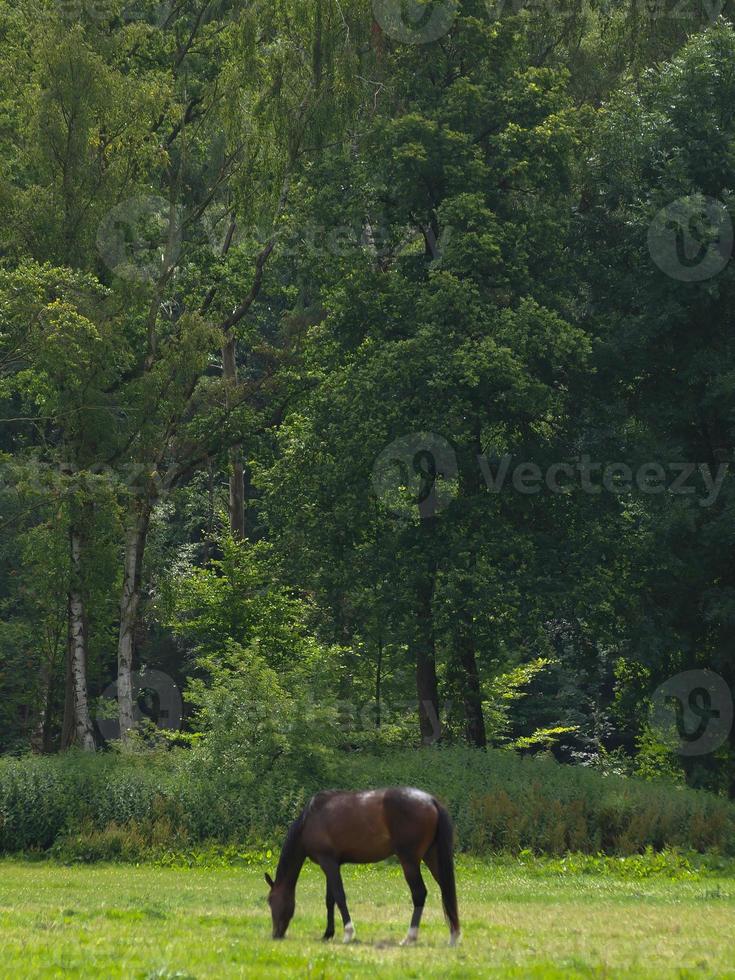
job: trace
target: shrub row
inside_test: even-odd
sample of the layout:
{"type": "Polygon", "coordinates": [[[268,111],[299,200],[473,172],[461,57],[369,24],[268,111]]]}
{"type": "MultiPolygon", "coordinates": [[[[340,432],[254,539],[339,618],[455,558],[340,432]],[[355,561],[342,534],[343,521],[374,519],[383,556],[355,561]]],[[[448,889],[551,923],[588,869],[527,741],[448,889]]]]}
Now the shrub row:
{"type": "Polygon", "coordinates": [[[523,758],[509,751],[480,752],[460,746],[379,754],[356,753],[336,755],[329,764],[309,765],[297,757],[285,757],[267,773],[253,774],[230,764],[222,768],[200,753],[181,750],[140,755],[98,754],[0,759],[0,852],[46,851],[83,860],[114,858],[125,860],[195,847],[206,842],[227,845],[276,840],[314,791],[330,786],[350,788],[403,784],[421,786],[446,801],[454,817],[459,847],[478,854],[531,852],[557,855],[571,853],[624,855],[671,848],[735,854],[735,806],[723,798],[671,785],[603,775],[587,769],[563,766],[548,759],[523,758]]]}
{"type": "Polygon", "coordinates": [[[344,771],[352,785],[407,783],[425,786],[448,803],[453,814],[460,847],[476,853],[516,853],[524,848],[540,854],[579,853],[625,855],[674,847],[701,851],[717,850],[727,854],[735,853],[735,806],[724,798],[663,782],[647,782],[639,779],[606,776],[587,768],[560,765],[551,759],[526,757],[504,750],[480,752],[459,747],[439,750],[406,752],[379,761],[348,759],[344,771]]]}

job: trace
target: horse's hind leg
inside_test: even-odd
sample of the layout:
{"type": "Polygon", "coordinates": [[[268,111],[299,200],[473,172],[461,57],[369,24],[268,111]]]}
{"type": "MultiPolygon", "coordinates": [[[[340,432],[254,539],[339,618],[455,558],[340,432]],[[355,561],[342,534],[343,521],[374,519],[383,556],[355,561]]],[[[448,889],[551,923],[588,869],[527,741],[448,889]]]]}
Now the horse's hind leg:
{"type": "Polygon", "coordinates": [[[340,911],[344,926],[344,942],[349,943],[355,938],[355,929],[352,923],[347,906],[345,894],[338,861],[331,859],[324,859],[319,862],[327,878],[328,895],[330,891],[340,911]]]}
{"type": "MultiPolygon", "coordinates": [[[[424,856],[423,860],[429,869],[441,892],[441,883],[439,875],[438,856],[436,851],[436,847],[432,844],[431,846],[424,856]]],[[[446,909],[444,909],[443,896],[442,897],[442,904],[444,912],[445,920],[447,919],[446,909]]]]}
{"type": "Polygon", "coordinates": [[[420,861],[414,858],[400,857],[405,877],[411,891],[414,908],[410,925],[407,935],[401,945],[409,945],[416,942],[427,893],[420,869],[420,861]]]}
{"type": "Polygon", "coordinates": [[[451,936],[450,945],[455,945],[458,940],[459,933],[453,927],[449,916],[447,912],[447,904],[445,900],[443,887],[439,870],[439,859],[436,846],[432,845],[426,853],[423,859],[440,889],[442,896],[442,903],[445,920],[449,926],[451,936]]]}
{"type": "Polygon", "coordinates": [[[335,900],[328,880],[327,878],[326,897],[327,919],[326,930],[323,937],[324,940],[329,940],[333,938],[335,931],[334,916],[335,900]]]}

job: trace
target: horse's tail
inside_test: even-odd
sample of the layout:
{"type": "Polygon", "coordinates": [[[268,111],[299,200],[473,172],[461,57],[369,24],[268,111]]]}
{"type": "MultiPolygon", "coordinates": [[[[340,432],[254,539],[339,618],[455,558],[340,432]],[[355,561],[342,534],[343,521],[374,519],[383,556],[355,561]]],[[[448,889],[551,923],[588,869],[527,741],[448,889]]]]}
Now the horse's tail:
{"type": "Polygon", "coordinates": [[[453,825],[449,814],[445,807],[436,800],[433,801],[438,813],[438,822],[434,844],[436,849],[437,858],[438,880],[442,895],[444,909],[450,925],[453,938],[459,934],[460,926],[458,913],[453,851],[453,825]]]}

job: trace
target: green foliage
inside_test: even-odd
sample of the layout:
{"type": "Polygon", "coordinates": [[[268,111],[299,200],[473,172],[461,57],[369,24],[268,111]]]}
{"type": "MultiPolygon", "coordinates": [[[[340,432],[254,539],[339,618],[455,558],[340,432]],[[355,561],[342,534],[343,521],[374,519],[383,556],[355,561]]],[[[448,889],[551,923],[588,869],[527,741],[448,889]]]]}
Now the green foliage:
{"type": "Polygon", "coordinates": [[[371,770],[375,760],[368,756],[347,761],[343,774],[351,786],[401,783],[417,785],[429,789],[450,805],[461,846],[476,853],[519,852],[527,848],[535,853],[562,854],[571,851],[625,855],[644,851],[647,846],[659,850],[668,847],[735,853],[735,811],[731,803],[708,794],[677,788],[673,785],[602,775],[588,768],[562,766],[550,759],[521,758],[511,750],[480,752],[458,748],[395,753],[379,761],[379,780],[371,770]],[[431,780],[427,783],[426,772],[431,771],[431,780]]]}
{"type": "Polygon", "coordinates": [[[682,768],[680,758],[677,754],[679,739],[677,732],[673,729],[666,731],[646,725],[643,729],[637,741],[637,751],[635,759],[635,773],[645,779],[663,779],[672,783],[684,782],[684,772],[682,768]]]}
{"type": "Polygon", "coordinates": [[[249,784],[254,788],[274,770],[296,774],[311,772],[315,778],[324,773],[328,757],[337,744],[339,735],[335,690],[340,670],[339,649],[321,644],[311,631],[315,613],[308,603],[277,582],[269,547],[238,541],[225,534],[217,540],[223,556],[203,568],[183,569],[168,582],[171,626],[190,652],[195,675],[187,688],[187,699],[193,710],[192,727],[200,736],[198,752],[201,766],[215,768],[222,780],[232,779],[240,789],[249,784]]]}
{"type": "MultiPolygon", "coordinates": [[[[129,759],[2,762],[2,847],[46,849],[64,836],[69,856],[130,858],[165,844],[245,839],[278,830],[315,789],[333,782],[418,781],[427,758],[456,813],[463,847],[631,853],[671,845],[732,849],[728,804],[683,793],[683,783],[735,797],[735,734],[707,756],[682,757],[648,718],[652,689],[679,671],[709,668],[735,690],[732,643],[735,632],[735,490],[730,467],[735,436],[735,263],[730,242],[704,242],[723,267],[698,281],[663,268],[652,229],[671,231],[664,209],[686,198],[688,221],[707,199],[731,224],[735,181],[735,29],[725,16],[702,30],[709,7],[683,25],[675,15],[650,24],[636,4],[573,4],[566,9],[498,9],[483,0],[457,0],[445,35],[426,46],[397,43],[370,0],[291,0],[253,4],[74,3],[0,0],[0,269],[0,752],[51,751],[69,742],[81,694],[94,705],[128,660],[173,674],[186,693],[185,732],[169,737],[144,729],[128,740],[129,759]],[[579,473],[585,459],[659,464],[724,468],[716,495],[649,493],[622,480],[604,488],[489,486],[504,461],[579,473]],[[462,742],[547,754],[597,771],[559,774],[551,760],[466,754],[462,742]],[[412,756],[417,737],[428,742],[426,701],[441,724],[446,753],[412,756]],[[407,439],[409,446],[396,484],[382,489],[378,468],[407,439]],[[70,625],[84,651],[85,676],[72,688],[70,625]],[[449,465],[427,470],[425,438],[447,445],[449,465]],[[417,506],[417,490],[441,491],[439,511],[428,515],[417,506]],[[192,751],[146,755],[146,747],[181,744],[192,751]],[[216,530],[226,510],[234,537],[216,530]],[[125,256],[110,256],[118,230],[125,256]]],[[[698,231],[717,237],[711,215],[698,231]]]]}
{"type": "MultiPolygon", "coordinates": [[[[173,750],[165,753],[83,756],[72,753],[60,758],[3,759],[0,763],[0,851],[52,850],[61,859],[73,861],[154,859],[170,863],[196,863],[200,847],[224,863],[240,854],[257,861],[262,840],[276,848],[287,825],[317,790],[331,786],[354,788],[398,784],[418,785],[445,800],[455,820],[459,848],[477,854],[503,853],[623,855],[679,849],[735,855],[735,807],[711,795],[662,783],[602,776],[589,769],[565,767],[546,759],[521,758],[509,750],[478,751],[462,747],[340,756],[326,752],[317,765],[308,748],[253,776],[249,768],[253,757],[246,744],[239,769],[232,755],[222,767],[205,751],[173,750]]],[[[642,862],[665,870],[675,859],[649,857],[642,862]]]]}
{"type": "MultiPolygon", "coordinates": [[[[488,697],[483,706],[488,737],[491,744],[501,744],[508,741],[508,734],[512,723],[511,718],[514,702],[525,696],[527,692],[524,690],[536,676],[552,663],[547,659],[540,658],[530,663],[520,665],[496,677],[487,685],[488,697]]],[[[534,736],[528,736],[524,746],[534,744],[534,736]]]]}
{"type": "MultiPolygon", "coordinates": [[[[523,867],[542,877],[558,875],[565,876],[578,874],[634,881],[646,880],[652,878],[662,878],[674,881],[698,879],[709,870],[709,865],[698,855],[683,854],[676,850],[655,851],[649,845],[642,854],[616,857],[602,854],[568,854],[560,858],[542,859],[530,852],[521,852],[519,859],[523,867]]],[[[720,862],[715,858],[710,864],[716,868],[720,862]]]]}

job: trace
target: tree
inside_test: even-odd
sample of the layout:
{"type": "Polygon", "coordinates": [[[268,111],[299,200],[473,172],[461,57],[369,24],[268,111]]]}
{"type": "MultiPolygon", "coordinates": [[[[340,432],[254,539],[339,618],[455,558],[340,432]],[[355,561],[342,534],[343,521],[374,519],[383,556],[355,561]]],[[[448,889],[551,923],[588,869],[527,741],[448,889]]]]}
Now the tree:
{"type": "MultiPolygon", "coordinates": [[[[639,91],[623,90],[600,118],[586,196],[588,207],[580,217],[589,266],[591,323],[597,340],[600,392],[636,460],[665,467],[672,476],[666,493],[661,481],[638,505],[634,532],[648,546],[634,551],[638,594],[630,599],[629,659],[643,664],[644,694],[663,679],[683,669],[707,666],[719,671],[732,685],[733,589],[731,566],[733,495],[731,474],[733,341],[729,325],[735,279],[732,257],[732,155],[729,148],[734,132],[732,60],[735,44],[732,26],[722,22],[691,40],[673,61],[649,73],[639,91]]],[[[691,779],[707,760],[688,760],[691,779]]],[[[733,793],[731,743],[728,780],[733,793]]]]}
{"type": "MultiPolygon", "coordinates": [[[[583,369],[589,346],[585,335],[563,318],[572,305],[558,268],[552,272],[550,228],[567,228],[563,202],[570,188],[569,157],[575,142],[574,114],[564,95],[562,79],[550,70],[527,68],[525,42],[512,25],[494,27],[460,14],[450,33],[426,53],[385,43],[382,104],[351,165],[335,157],[335,173],[363,205],[362,229],[368,228],[368,246],[340,264],[338,281],[329,294],[328,317],[310,336],[309,365],[322,383],[290,416],[283,435],[283,458],[268,477],[270,521],[299,566],[333,607],[349,607],[352,596],[375,586],[363,576],[378,573],[381,594],[390,593],[388,619],[414,664],[420,735],[425,742],[437,738],[439,718],[439,649],[463,701],[466,732],[475,745],[484,745],[481,669],[492,670],[494,622],[514,596],[497,583],[536,542],[521,529],[530,509],[515,494],[507,505],[484,490],[481,466],[484,453],[553,454],[567,409],[566,394],[575,375],[583,369]],[[370,501],[376,463],[391,445],[420,494],[457,496],[442,513],[409,506],[408,520],[392,520],[393,504],[406,516],[396,484],[397,500],[370,501]],[[442,473],[445,440],[450,458],[456,453],[456,473],[442,473]],[[421,491],[422,457],[436,470],[421,491]],[[498,539],[510,536],[513,541],[495,549],[498,539]],[[400,248],[409,230],[413,244],[400,248]]],[[[323,190],[323,170],[313,199],[327,220],[335,204],[323,190]]]]}
{"type": "MultiPolygon", "coordinates": [[[[284,212],[291,173],[308,158],[303,140],[322,135],[337,119],[334,109],[349,103],[347,60],[336,44],[351,26],[336,3],[307,4],[299,0],[267,13],[225,5],[180,4],[163,23],[146,16],[131,23],[118,11],[74,25],[57,45],[59,21],[35,6],[32,38],[38,50],[34,69],[26,63],[27,85],[15,97],[16,138],[22,147],[10,196],[17,234],[10,247],[96,272],[108,285],[117,314],[123,311],[129,360],[104,393],[115,408],[116,444],[96,460],[122,474],[131,491],[121,495],[127,509],[118,649],[118,692],[123,739],[133,723],[131,674],[140,607],[145,548],[151,516],[162,490],[169,490],[215,455],[241,444],[242,434],[233,423],[241,406],[268,381],[267,374],[248,385],[237,382],[237,334],[261,290],[265,268],[276,244],[273,230],[263,244],[246,229],[265,214],[274,229],[284,212]],[[223,351],[223,375],[220,387],[210,383],[211,355],[217,347],[223,351]],[[42,193],[51,205],[40,226],[35,203],[42,193]],[[34,109],[26,119],[20,107],[26,98],[34,109]]],[[[231,521],[237,533],[244,531],[241,464],[237,462],[231,481],[231,521]]],[[[84,562],[79,538],[72,550],[75,562],[84,562]]],[[[76,595],[70,609],[81,617],[83,605],[76,595]]],[[[72,631],[81,657],[83,629],[72,631]]]]}

